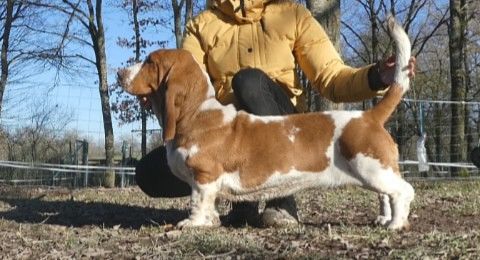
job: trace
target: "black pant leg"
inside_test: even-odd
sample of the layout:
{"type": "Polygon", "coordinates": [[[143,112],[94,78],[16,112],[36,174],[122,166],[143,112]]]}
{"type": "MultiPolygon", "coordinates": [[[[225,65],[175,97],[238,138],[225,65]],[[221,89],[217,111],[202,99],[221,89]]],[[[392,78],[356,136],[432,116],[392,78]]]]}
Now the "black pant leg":
{"type": "Polygon", "coordinates": [[[283,115],[296,113],[295,108],[285,90],[271,79],[268,75],[259,69],[250,68],[248,69],[243,69],[236,73],[232,80],[232,87],[234,91],[234,94],[241,108],[247,112],[257,115],[283,115]]]}
{"type": "Polygon", "coordinates": [[[166,149],[164,146],[160,146],[149,153],[145,156],[137,163],[135,171],[135,179],[138,186],[150,197],[179,197],[191,195],[191,189],[189,185],[176,177],[171,171],[168,165],[166,153],[166,149]]]}

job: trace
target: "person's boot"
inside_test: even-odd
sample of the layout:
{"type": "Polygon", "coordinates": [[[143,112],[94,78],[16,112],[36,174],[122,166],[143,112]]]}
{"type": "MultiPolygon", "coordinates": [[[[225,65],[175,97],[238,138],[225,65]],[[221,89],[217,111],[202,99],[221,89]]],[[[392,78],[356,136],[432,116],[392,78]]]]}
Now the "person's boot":
{"type": "Polygon", "coordinates": [[[233,202],[231,211],[229,213],[226,217],[226,223],[232,226],[237,227],[243,226],[247,224],[251,226],[260,226],[260,216],[258,211],[258,207],[259,203],[257,202],[233,202]]]}
{"type": "Polygon", "coordinates": [[[268,227],[275,227],[291,225],[298,225],[298,219],[297,208],[295,200],[293,196],[287,196],[289,197],[274,199],[267,202],[264,210],[262,216],[262,222],[263,226],[268,227]]]}

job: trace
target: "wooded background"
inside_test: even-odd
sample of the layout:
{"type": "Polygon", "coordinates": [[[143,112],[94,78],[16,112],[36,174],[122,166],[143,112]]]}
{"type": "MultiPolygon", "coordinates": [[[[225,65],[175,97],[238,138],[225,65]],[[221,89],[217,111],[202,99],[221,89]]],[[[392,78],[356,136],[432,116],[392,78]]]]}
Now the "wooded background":
{"type": "MultiPolygon", "coordinates": [[[[107,41],[105,29],[116,25],[104,18],[105,12],[118,12],[118,19],[129,29],[122,32],[113,44],[129,50],[131,57],[124,57],[123,66],[143,60],[149,50],[167,47],[179,47],[182,41],[185,23],[208,6],[205,1],[187,0],[126,0],[120,1],[82,0],[7,0],[0,3],[1,36],[0,121],[0,160],[29,162],[72,163],[72,145],[85,138],[82,133],[66,129],[72,117],[67,110],[46,103],[26,91],[7,99],[4,94],[10,89],[21,89],[27,80],[34,81],[37,74],[49,71],[51,88],[62,88],[68,79],[83,77],[88,70],[97,76],[95,82],[100,98],[104,140],[100,146],[90,139],[89,155],[98,154],[105,166],[115,166],[115,158],[122,155],[122,141],[114,136],[114,119],[124,123],[141,121],[142,131],[139,152],[133,156],[138,158],[162,142],[157,135],[151,135],[152,130],[147,128],[147,120],[154,120],[150,112],[141,108],[135,99],[125,94],[115,83],[114,71],[107,69],[113,65],[106,55],[107,41]],[[4,123],[5,107],[23,103],[27,100],[39,100],[31,111],[24,111],[23,122],[13,126],[4,123]]],[[[479,89],[480,45],[480,1],[454,0],[447,1],[421,0],[308,0],[302,1],[326,30],[348,65],[361,66],[379,61],[391,55],[393,44],[386,34],[385,19],[388,13],[392,13],[401,21],[412,40],[413,54],[417,59],[417,73],[406,99],[398,109],[388,128],[398,143],[402,160],[416,159],[415,142],[423,132],[428,136],[426,145],[429,162],[469,163],[469,152],[479,144],[480,116],[479,89]]],[[[359,104],[332,104],[311,90],[308,82],[299,70],[307,94],[307,103],[311,111],[331,109],[366,109],[376,100],[369,100],[359,104]]],[[[115,173],[107,169],[101,184],[110,187],[115,186],[115,173]]],[[[464,175],[462,168],[454,167],[449,168],[433,167],[437,171],[445,171],[454,176],[464,175]]]]}

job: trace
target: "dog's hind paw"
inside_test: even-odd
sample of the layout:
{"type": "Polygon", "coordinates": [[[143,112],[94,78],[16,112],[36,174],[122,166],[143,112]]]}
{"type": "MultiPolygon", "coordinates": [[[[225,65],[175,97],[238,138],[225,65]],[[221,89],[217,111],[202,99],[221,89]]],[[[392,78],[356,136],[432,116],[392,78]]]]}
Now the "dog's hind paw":
{"type": "Polygon", "coordinates": [[[391,217],[383,216],[384,215],[379,215],[376,219],[374,223],[377,225],[385,226],[386,225],[391,221],[391,217]]]}

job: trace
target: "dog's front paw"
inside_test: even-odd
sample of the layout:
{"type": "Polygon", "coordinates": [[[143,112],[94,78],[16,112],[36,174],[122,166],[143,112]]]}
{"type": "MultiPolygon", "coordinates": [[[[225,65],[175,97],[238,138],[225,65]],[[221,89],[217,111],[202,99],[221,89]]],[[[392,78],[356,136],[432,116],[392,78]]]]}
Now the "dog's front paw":
{"type": "Polygon", "coordinates": [[[377,225],[379,225],[384,226],[388,224],[391,220],[391,219],[392,218],[388,217],[381,215],[380,215],[376,218],[375,223],[377,225]]]}
{"type": "Polygon", "coordinates": [[[192,227],[194,226],[192,220],[188,218],[186,219],[185,219],[177,223],[177,228],[181,229],[185,228],[192,227]]]}
{"type": "Polygon", "coordinates": [[[408,231],[410,229],[410,225],[408,221],[391,221],[387,226],[388,229],[393,230],[404,230],[408,231]]]}
{"type": "Polygon", "coordinates": [[[216,227],[220,226],[221,223],[219,218],[217,217],[213,217],[211,218],[205,219],[203,220],[188,218],[181,221],[177,224],[177,228],[184,229],[182,228],[199,227],[216,227]]]}

